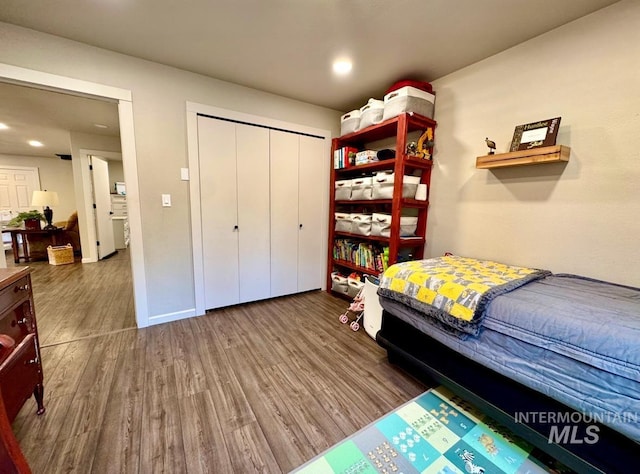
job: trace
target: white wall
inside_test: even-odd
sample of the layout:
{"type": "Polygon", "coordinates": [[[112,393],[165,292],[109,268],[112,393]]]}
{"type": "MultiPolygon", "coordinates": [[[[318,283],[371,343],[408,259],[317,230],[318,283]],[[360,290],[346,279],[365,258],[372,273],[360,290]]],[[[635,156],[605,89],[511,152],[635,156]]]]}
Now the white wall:
{"type": "Polygon", "coordinates": [[[427,255],[437,256],[448,250],[463,255],[543,268],[558,272],[575,273],[625,284],[640,285],[640,252],[638,248],[640,223],[640,1],[624,1],[433,82],[437,92],[436,117],[437,122],[435,162],[430,197],[427,255]],[[475,169],[475,158],[488,152],[483,139],[488,136],[498,143],[498,152],[508,151],[515,125],[562,116],[557,143],[571,146],[571,158],[567,165],[545,165],[511,168],[494,171],[475,169]]]}
{"type": "Polygon", "coordinates": [[[59,204],[53,207],[53,221],[65,221],[69,216],[76,209],[72,165],[71,161],[63,160],[56,157],[52,158],[9,155],[0,155],[0,165],[5,166],[22,166],[38,168],[40,179],[41,190],[57,191],[59,199],[59,204]]]}
{"type": "Polygon", "coordinates": [[[338,132],[340,112],[315,106],[134,58],[0,22],[0,62],[125,89],[132,91],[140,195],[144,257],[146,271],[149,314],[153,316],[182,311],[194,307],[194,296],[188,191],[189,182],[180,180],[180,167],[187,167],[186,132],[186,100],[338,132]],[[172,195],[172,208],[161,208],[161,196],[164,192],[172,195]]]}

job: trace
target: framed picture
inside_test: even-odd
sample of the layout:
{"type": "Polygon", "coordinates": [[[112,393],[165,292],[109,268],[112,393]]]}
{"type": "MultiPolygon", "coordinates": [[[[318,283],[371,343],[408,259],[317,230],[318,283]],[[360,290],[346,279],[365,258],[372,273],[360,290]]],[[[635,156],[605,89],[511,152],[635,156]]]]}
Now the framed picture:
{"type": "Polygon", "coordinates": [[[519,125],[515,128],[510,151],[514,151],[523,150],[540,147],[552,146],[556,144],[556,140],[561,117],[539,121],[527,124],[519,125]]]}

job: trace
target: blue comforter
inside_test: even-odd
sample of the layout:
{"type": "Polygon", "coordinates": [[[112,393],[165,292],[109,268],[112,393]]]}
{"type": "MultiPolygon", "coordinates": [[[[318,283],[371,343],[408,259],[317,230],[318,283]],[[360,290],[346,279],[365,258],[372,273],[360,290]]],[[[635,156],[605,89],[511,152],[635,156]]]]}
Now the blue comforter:
{"type": "Polygon", "coordinates": [[[555,275],[529,284],[505,296],[497,296],[488,308],[484,324],[487,328],[583,362],[603,370],[640,382],[640,289],[616,285],[572,275],[555,275]]]}

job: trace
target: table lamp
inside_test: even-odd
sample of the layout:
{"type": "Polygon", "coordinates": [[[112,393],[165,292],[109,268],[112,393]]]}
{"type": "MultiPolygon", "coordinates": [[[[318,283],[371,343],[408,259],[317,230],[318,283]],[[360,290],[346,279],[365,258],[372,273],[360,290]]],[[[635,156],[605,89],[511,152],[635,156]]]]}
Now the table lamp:
{"type": "Polygon", "coordinates": [[[43,213],[48,224],[44,228],[44,230],[51,230],[56,228],[52,225],[53,211],[49,206],[54,206],[59,203],[58,196],[57,192],[45,191],[34,191],[32,197],[31,205],[34,206],[44,207],[43,213]]]}

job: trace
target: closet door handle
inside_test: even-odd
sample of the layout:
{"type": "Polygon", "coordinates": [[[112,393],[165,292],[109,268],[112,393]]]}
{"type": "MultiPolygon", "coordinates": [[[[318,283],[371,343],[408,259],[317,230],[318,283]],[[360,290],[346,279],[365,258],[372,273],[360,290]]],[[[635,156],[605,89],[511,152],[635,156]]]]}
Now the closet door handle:
{"type": "Polygon", "coordinates": [[[235,225],[233,229],[235,231],[239,230],[239,229],[238,225],[235,225]]]}
{"type": "Polygon", "coordinates": [[[302,229],[303,228],[303,224],[299,224],[299,229],[302,229]]]}

